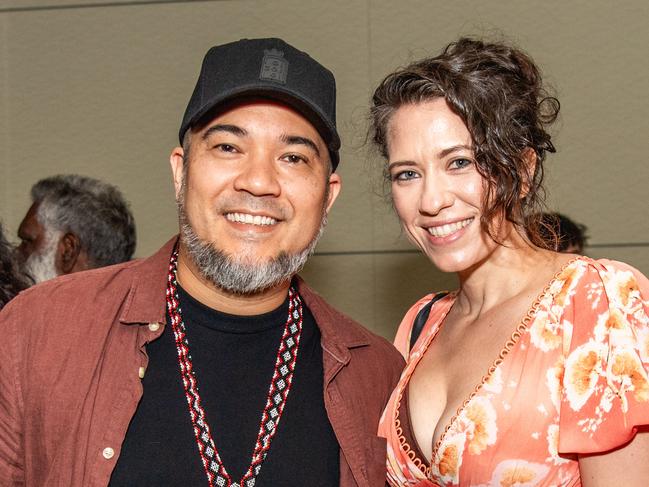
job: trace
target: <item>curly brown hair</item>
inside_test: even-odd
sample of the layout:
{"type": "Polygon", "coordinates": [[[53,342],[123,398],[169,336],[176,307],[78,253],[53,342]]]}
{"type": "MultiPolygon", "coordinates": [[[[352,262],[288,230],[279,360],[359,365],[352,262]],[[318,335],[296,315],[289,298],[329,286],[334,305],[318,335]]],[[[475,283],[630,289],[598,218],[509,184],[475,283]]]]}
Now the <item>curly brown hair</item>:
{"type": "Polygon", "coordinates": [[[417,61],[388,75],[375,90],[370,115],[370,135],[384,157],[388,157],[389,150],[387,136],[391,117],[400,106],[444,98],[452,110],[462,118],[471,136],[478,171],[486,181],[481,226],[497,242],[492,225],[496,218],[503,217],[522,230],[535,245],[548,247],[540,231],[540,223],[537,215],[544,208],[543,165],[547,152],[555,152],[547,127],[556,120],[560,107],[558,99],[549,95],[543,85],[539,69],[530,57],[520,50],[500,42],[489,42],[468,38],[461,38],[447,46],[440,55],[417,61]],[[531,148],[537,156],[532,172],[526,154],[531,148]]]}

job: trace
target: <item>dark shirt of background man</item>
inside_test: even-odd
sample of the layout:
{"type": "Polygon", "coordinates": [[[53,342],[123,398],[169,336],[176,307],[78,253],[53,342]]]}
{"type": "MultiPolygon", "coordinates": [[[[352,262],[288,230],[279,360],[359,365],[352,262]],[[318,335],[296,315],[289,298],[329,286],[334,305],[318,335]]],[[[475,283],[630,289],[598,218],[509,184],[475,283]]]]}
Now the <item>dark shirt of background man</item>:
{"type": "Polygon", "coordinates": [[[540,230],[545,241],[551,243],[550,248],[559,252],[582,254],[587,243],[587,228],[585,225],[575,222],[566,216],[560,213],[543,213],[541,216],[541,223],[540,230]]]}

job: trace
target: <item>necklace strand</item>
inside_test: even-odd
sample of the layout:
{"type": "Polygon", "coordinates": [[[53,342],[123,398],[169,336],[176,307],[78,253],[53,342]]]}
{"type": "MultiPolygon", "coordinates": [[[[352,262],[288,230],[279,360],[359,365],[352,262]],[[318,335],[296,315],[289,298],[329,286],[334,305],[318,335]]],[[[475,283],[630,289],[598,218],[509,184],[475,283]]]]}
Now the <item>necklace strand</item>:
{"type": "Polygon", "coordinates": [[[281,418],[291,387],[302,328],[302,303],[299,294],[291,287],[289,291],[289,311],[275,362],[275,366],[260,424],[250,465],[239,482],[233,482],[221,459],[212,436],[201,401],[196,377],[192,362],[184,323],[182,318],[177,291],[177,265],[178,253],[176,249],[172,254],[169,266],[168,283],[166,294],[167,308],[175,340],[182,382],[200,457],[206,473],[210,487],[254,487],[255,483],[267,454],[281,418]]]}

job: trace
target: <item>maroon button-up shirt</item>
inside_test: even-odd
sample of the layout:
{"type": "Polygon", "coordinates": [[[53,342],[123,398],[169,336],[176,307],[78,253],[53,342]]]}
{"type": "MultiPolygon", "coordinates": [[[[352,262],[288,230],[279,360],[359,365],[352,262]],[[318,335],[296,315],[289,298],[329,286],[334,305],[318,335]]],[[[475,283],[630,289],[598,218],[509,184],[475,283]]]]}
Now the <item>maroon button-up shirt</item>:
{"type": "MultiPolygon", "coordinates": [[[[107,486],[129,424],[142,394],[140,378],[145,372],[147,364],[146,344],[160,336],[165,325],[165,293],[169,259],[175,238],[150,258],[58,278],[25,291],[6,306],[0,316],[0,485],[55,486],[107,486]]],[[[388,342],[374,335],[331,307],[298,279],[299,292],[315,318],[322,337],[325,406],[341,449],[340,485],[346,487],[372,487],[385,485],[385,440],[376,436],[378,420],[403,366],[403,360],[388,342]]]]}

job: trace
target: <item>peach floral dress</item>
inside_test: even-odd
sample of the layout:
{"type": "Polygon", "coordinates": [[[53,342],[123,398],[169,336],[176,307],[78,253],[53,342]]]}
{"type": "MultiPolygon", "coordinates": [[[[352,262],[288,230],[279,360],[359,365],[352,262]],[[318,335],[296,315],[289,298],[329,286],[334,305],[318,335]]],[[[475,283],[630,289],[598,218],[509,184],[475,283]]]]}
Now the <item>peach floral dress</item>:
{"type": "MultiPolygon", "coordinates": [[[[455,298],[455,292],[435,303],[419,339],[409,354],[408,363],[381,419],[378,434],[387,438],[387,469],[390,486],[441,486],[581,486],[576,454],[607,451],[633,439],[637,426],[649,424],[649,279],[623,263],[579,257],[569,262],[549,283],[512,334],[486,374],[452,419],[434,448],[430,467],[420,460],[403,435],[399,414],[399,408],[411,375],[439,329],[455,298]]],[[[396,347],[406,355],[413,320],[419,309],[432,298],[431,294],[417,302],[404,317],[395,340],[396,347]]]]}

